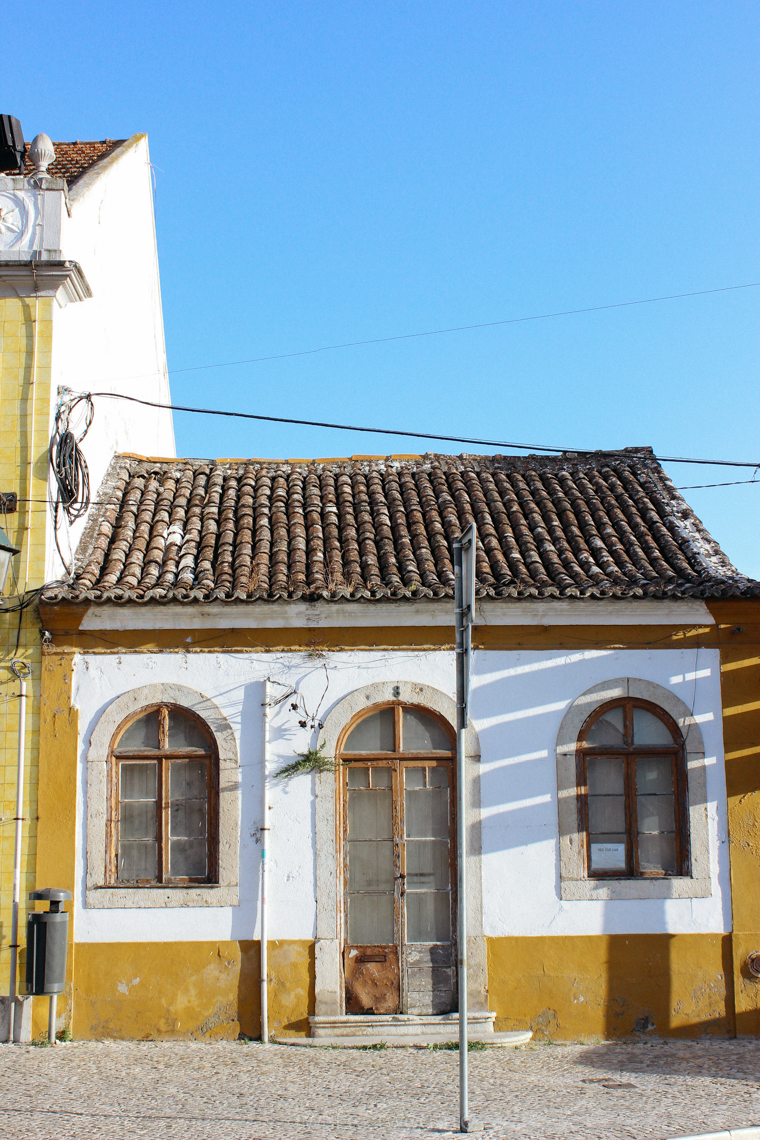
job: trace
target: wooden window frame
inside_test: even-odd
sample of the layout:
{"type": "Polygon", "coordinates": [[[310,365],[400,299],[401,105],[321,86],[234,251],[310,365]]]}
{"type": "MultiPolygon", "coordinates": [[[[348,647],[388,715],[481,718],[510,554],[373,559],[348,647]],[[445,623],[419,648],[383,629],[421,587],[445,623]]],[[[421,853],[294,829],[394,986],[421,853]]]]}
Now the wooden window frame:
{"type": "Polygon", "coordinates": [[[202,719],[190,709],[166,701],[144,706],[122,723],[114,735],[109,751],[109,813],[107,843],[106,885],[124,888],[143,889],[218,884],[219,780],[219,760],[214,735],[202,719]],[[157,816],[158,876],[153,879],[134,880],[120,879],[118,873],[120,781],[120,765],[124,763],[142,762],[157,763],[157,784],[156,807],[157,816]],[[206,822],[207,874],[201,877],[169,875],[169,829],[170,823],[169,764],[177,760],[193,761],[204,760],[206,765],[207,813],[206,822]],[[206,750],[168,749],[168,715],[171,710],[197,723],[209,746],[206,750]],[[158,710],[159,749],[119,750],[118,743],[133,723],[158,710]]]}
{"type": "Polygon", "coordinates": [[[684,739],[676,723],[666,711],[654,703],[641,698],[626,697],[613,699],[598,706],[584,723],[580,731],[576,750],[579,828],[583,841],[586,875],[588,879],[617,880],[658,880],[684,877],[690,874],[688,790],[684,739]],[[635,761],[638,756],[662,756],[670,755],[674,797],[676,861],[676,871],[642,871],[639,866],[635,761]],[[590,844],[587,772],[588,758],[594,754],[624,759],[626,854],[626,870],[592,870],[590,844]],[[633,708],[641,708],[655,715],[670,732],[673,742],[672,746],[636,746],[632,741],[633,708]],[[623,708],[625,745],[621,747],[588,746],[586,739],[593,725],[608,712],[616,708],[623,708]]]}

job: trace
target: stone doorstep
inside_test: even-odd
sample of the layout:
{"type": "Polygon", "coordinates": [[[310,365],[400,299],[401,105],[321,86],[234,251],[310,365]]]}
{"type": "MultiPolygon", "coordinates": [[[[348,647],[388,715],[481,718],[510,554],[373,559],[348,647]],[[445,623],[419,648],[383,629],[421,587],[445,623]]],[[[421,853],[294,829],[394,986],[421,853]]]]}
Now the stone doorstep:
{"type": "MultiPolygon", "coordinates": [[[[282,1045],[317,1048],[366,1048],[371,1046],[380,1045],[390,1049],[407,1048],[427,1048],[432,1045],[440,1045],[458,1041],[457,1033],[421,1036],[410,1033],[384,1036],[373,1034],[358,1036],[326,1036],[303,1038],[290,1037],[272,1038],[272,1043],[282,1045]]],[[[482,1032],[469,1034],[469,1040],[485,1043],[489,1048],[496,1047],[502,1048],[515,1047],[528,1043],[532,1037],[532,1031],[515,1031],[499,1033],[486,1033],[482,1032]]]]}
{"type": "MultiPolygon", "coordinates": [[[[409,1014],[317,1016],[309,1017],[311,1038],[351,1036],[380,1035],[384,1038],[399,1036],[431,1037],[447,1040],[458,1037],[459,1017],[458,1012],[441,1015],[413,1015],[409,1014]]],[[[472,1036],[493,1034],[494,1011],[474,1011],[468,1014],[468,1027],[472,1036]]]]}

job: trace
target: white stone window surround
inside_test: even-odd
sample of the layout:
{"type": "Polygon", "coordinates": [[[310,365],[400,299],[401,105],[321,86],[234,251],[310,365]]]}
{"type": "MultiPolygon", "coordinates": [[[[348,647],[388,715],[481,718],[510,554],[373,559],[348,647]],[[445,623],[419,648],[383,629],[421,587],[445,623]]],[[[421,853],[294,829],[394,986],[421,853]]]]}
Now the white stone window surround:
{"type": "MultiPolygon", "coordinates": [[[[337,833],[339,783],[333,771],[316,776],[316,886],[317,908],[315,957],[315,1012],[318,1017],[345,1015],[345,1000],[341,959],[343,939],[343,882],[337,858],[337,833]]],[[[469,1009],[488,1010],[486,939],[483,934],[480,805],[480,747],[477,733],[471,721],[466,733],[467,895],[467,941],[469,1009]]],[[[360,713],[380,704],[398,702],[434,712],[447,722],[455,734],[456,702],[441,690],[425,684],[407,681],[382,681],[358,688],[338,702],[326,717],[318,740],[326,745],[325,754],[334,759],[344,729],[360,713]]]]}
{"type": "Polygon", "coordinates": [[[156,683],[135,688],[114,699],[103,712],[91,735],[87,758],[87,866],[85,904],[87,908],[108,909],[117,908],[226,907],[239,905],[239,885],[240,781],[237,741],[232,727],[215,702],[200,692],[183,685],[156,683]],[[176,887],[165,885],[150,887],[107,885],[107,822],[109,795],[109,760],[112,744],[125,720],[144,708],[159,704],[170,704],[192,711],[204,722],[215,739],[219,760],[218,883],[176,887]]]}
{"type": "Polygon", "coordinates": [[[681,699],[668,689],[651,681],[622,677],[596,684],[577,697],[565,714],[558,733],[556,747],[561,899],[566,900],[609,900],[707,898],[713,894],[710,875],[705,753],[702,733],[691,712],[681,699]],[[685,747],[691,875],[647,879],[586,877],[585,838],[579,826],[576,750],[581,726],[601,704],[627,697],[646,700],[661,708],[674,719],[684,737],[685,747]]]}

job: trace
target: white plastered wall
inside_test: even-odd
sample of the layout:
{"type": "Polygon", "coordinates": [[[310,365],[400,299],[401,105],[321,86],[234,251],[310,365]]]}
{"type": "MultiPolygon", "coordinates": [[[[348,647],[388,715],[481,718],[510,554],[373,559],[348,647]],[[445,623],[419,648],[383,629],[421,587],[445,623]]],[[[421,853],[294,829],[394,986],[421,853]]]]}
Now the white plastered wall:
{"type": "MultiPolygon", "coordinates": [[[[718,651],[477,652],[473,677],[472,712],[481,747],[483,931],[489,936],[650,932],[720,932],[728,928],[730,910],[718,651]],[[609,901],[564,901],[560,899],[555,744],[563,714],[575,698],[595,683],[620,676],[635,676],[669,688],[694,711],[705,741],[712,894],[709,898],[609,901]]],[[[376,682],[413,681],[454,695],[453,653],[332,652],[322,659],[302,654],[179,653],[83,655],[74,660],[74,701],[79,710],[80,737],[75,935],[78,941],[156,941],[258,938],[258,882],[260,851],[256,841],[261,819],[262,708],[264,678],[298,687],[310,712],[315,712],[329,678],[320,716],[353,691],[376,682]],[[190,907],[168,910],[84,909],[86,759],[91,733],[106,706],[125,691],[158,682],[188,686],[213,699],[232,726],[238,741],[241,792],[240,905],[236,907],[190,907]]],[[[287,782],[269,779],[270,938],[311,939],[316,933],[315,797],[313,778],[301,776],[287,782]]],[[[314,741],[286,702],[270,712],[270,774],[314,741]]],[[[271,693],[285,692],[272,683],[271,693]]]]}
{"type": "MultiPolygon", "coordinates": [[[[136,135],[74,183],[70,192],[71,217],[62,212],[61,256],[79,263],[92,290],[92,299],[54,309],[51,432],[53,427],[57,387],[63,385],[78,392],[95,391],[117,392],[168,404],[169,394],[153,206],[152,181],[147,135],[136,135]]],[[[171,413],[122,401],[95,399],[95,419],[82,447],[89,467],[91,491],[94,498],[113,453],[122,451],[159,456],[175,456],[175,445],[171,413]]],[[[61,572],[49,522],[47,575],[50,580],[61,572]]],[[[74,551],[85,521],[73,525],[69,542],[74,551]]],[[[67,546],[64,527],[62,546],[67,546]]]]}

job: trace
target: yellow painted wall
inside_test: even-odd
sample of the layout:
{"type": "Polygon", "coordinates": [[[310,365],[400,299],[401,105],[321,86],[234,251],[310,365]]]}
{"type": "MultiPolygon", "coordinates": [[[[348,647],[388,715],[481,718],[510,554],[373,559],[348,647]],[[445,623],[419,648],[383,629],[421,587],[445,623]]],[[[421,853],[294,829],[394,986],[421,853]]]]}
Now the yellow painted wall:
{"type": "MultiPolygon", "coordinates": [[[[236,1039],[241,1033],[252,1038],[260,1035],[259,942],[224,942],[142,943],[81,943],[76,946],[76,969],[73,993],[72,1034],[77,1039],[123,1038],[142,1039],[175,1038],[236,1039]]],[[[314,1012],[314,942],[305,941],[268,942],[270,983],[269,994],[269,1030],[272,1036],[308,1036],[308,1015],[314,1012]]]]}
{"type": "MultiPolygon", "coordinates": [[[[13,561],[16,577],[9,576],[6,595],[41,585],[44,580],[47,507],[47,456],[51,391],[52,299],[41,299],[35,308],[34,298],[0,298],[0,492],[16,492],[19,499],[19,512],[0,516],[0,525],[23,553],[13,561]],[[30,459],[34,460],[31,497],[29,493],[30,459]]],[[[40,637],[38,612],[35,606],[23,613],[20,628],[17,614],[0,616],[0,697],[2,716],[0,723],[0,845],[0,989],[5,990],[8,978],[12,891],[18,726],[18,684],[8,666],[16,655],[31,664],[34,673],[28,687],[26,734],[26,766],[21,893],[23,902],[35,883],[40,674],[40,637]]],[[[25,910],[21,913],[21,943],[25,943],[25,910]]]]}
{"type": "Polygon", "coordinates": [[[731,940],[729,935],[698,934],[648,935],[618,935],[488,938],[489,1007],[497,1013],[496,1030],[532,1029],[537,1038],[562,1040],[607,1039],[635,1034],[684,1037],[733,1034],[731,982],[731,940]]]}
{"type": "Polygon", "coordinates": [[[724,635],[724,647],[721,652],[721,676],[728,812],[733,924],[733,967],[736,1005],[736,1030],[738,1035],[760,1035],[760,981],[750,974],[746,962],[748,953],[760,950],[760,601],[713,603],[710,607],[724,635]]]}

